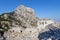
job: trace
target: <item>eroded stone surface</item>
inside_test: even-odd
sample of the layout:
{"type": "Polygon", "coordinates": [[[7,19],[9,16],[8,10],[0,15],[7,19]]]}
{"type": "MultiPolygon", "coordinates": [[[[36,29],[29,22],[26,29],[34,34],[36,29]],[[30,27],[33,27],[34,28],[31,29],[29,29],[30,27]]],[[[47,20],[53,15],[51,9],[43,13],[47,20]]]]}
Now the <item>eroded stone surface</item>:
{"type": "MultiPolygon", "coordinates": [[[[53,37],[50,37],[50,35],[49,34],[53,34],[58,29],[60,28],[60,24],[57,23],[56,22],[50,19],[43,19],[43,18],[38,18],[36,17],[35,12],[33,9],[22,5],[18,7],[17,7],[17,9],[13,12],[9,14],[5,14],[0,16],[1,20],[0,20],[0,26],[2,30],[1,31],[4,31],[4,36],[2,36],[6,38],[6,40],[45,40],[46,39],[46,40],[50,40],[55,37],[54,36],[53,37]],[[49,36],[49,38],[47,36],[49,36]],[[47,33],[47,32],[49,32],[47,33]],[[42,36],[40,37],[40,36],[42,36]],[[41,38],[41,37],[43,37],[41,38]],[[56,30],[55,29],[56,29],[56,30]],[[53,31],[53,32],[52,31],[53,31]],[[51,33],[52,32],[52,33],[51,33]],[[41,35],[40,35],[41,34],[41,35]]],[[[59,33],[56,33],[56,34],[59,34],[59,33]]],[[[52,36],[52,35],[51,36],[52,36]]],[[[58,36],[57,36],[58,37],[58,36]]],[[[2,40],[3,40],[3,39],[2,40]]]]}

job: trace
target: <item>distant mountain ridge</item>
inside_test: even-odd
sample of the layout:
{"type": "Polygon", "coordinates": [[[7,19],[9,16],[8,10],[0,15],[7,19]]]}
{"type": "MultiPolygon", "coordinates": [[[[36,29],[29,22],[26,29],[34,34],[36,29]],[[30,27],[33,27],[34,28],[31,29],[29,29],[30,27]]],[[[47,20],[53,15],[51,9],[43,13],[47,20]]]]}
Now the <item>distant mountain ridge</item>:
{"type": "Polygon", "coordinates": [[[60,23],[60,22],[59,18],[58,20],[55,20],[55,21],[60,23]]]}

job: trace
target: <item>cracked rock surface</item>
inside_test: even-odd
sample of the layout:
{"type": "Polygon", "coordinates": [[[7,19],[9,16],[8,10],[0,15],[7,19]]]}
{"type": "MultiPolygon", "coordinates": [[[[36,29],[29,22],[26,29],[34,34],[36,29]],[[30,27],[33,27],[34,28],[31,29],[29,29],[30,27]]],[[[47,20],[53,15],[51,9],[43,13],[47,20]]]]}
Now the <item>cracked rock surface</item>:
{"type": "Polygon", "coordinates": [[[5,13],[0,15],[0,40],[60,40],[60,35],[59,37],[60,33],[60,23],[54,22],[53,20],[40,18],[36,17],[35,12],[32,8],[27,7],[23,5],[19,6],[18,6],[15,11],[9,13],[5,13]]]}

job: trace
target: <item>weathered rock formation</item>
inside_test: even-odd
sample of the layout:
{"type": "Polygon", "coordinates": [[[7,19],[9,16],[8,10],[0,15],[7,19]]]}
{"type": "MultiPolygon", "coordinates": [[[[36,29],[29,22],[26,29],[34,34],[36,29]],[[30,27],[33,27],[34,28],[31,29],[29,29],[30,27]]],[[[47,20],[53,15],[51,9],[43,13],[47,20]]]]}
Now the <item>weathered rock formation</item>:
{"type": "Polygon", "coordinates": [[[21,6],[17,7],[17,9],[14,11],[9,13],[4,13],[4,14],[0,15],[0,31],[2,31],[0,32],[1,35],[0,35],[2,37],[2,39],[0,38],[1,40],[50,40],[51,39],[52,40],[52,38],[55,40],[55,38],[58,39],[59,37],[58,35],[60,32],[58,33],[53,34],[57,30],[57,31],[60,31],[58,29],[60,29],[60,25],[54,21],[50,19],[41,19],[36,17],[35,12],[33,9],[22,5],[21,6]],[[56,36],[57,35],[57,37],[54,37],[54,35],[56,36]],[[4,34],[1,34],[4,33],[4,34]],[[1,33],[1,32],[3,32],[1,33]],[[47,33],[47,32],[49,32],[47,33]],[[55,35],[55,34],[57,34],[55,35]],[[2,36],[2,35],[4,35],[2,36]],[[44,36],[44,35],[46,35],[44,36]],[[58,38],[57,37],[58,37],[58,38]]]}

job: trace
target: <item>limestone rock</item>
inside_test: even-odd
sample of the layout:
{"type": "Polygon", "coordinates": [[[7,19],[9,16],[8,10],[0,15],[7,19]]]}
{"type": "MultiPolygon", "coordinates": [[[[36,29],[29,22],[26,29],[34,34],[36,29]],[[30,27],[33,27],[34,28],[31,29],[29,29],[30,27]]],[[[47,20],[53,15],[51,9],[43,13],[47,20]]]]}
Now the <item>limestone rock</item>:
{"type": "Polygon", "coordinates": [[[37,18],[35,14],[35,11],[31,8],[27,7],[23,5],[20,6],[18,6],[15,11],[8,13],[0,15],[0,31],[1,31],[5,34],[3,34],[0,32],[1,35],[3,35],[0,39],[2,40],[50,40],[54,39],[55,40],[60,38],[59,34],[60,36],[60,24],[50,19],[37,18]],[[2,39],[2,38],[3,38],[4,39],[2,39]]]}
{"type": "Polygon", "coordinates": [[[22,25],[27,27],[36,26],[37,26],[36,23],[37,25],[37,20],[35,15],[35,11],[32,9],[28,7],[26,7],[22,5],[18,7],[15,12],[13,16],[14,16],[14,18],[22,22],[22,25]]]}

